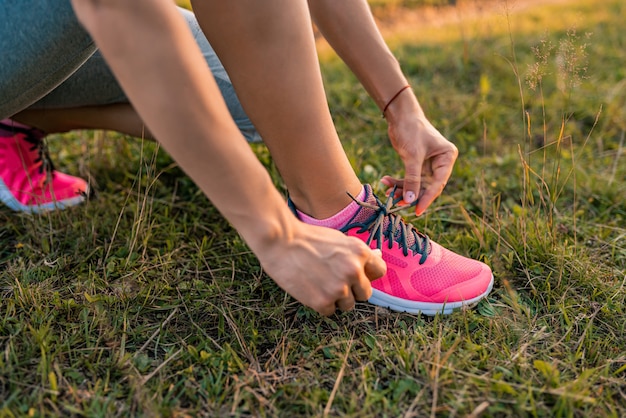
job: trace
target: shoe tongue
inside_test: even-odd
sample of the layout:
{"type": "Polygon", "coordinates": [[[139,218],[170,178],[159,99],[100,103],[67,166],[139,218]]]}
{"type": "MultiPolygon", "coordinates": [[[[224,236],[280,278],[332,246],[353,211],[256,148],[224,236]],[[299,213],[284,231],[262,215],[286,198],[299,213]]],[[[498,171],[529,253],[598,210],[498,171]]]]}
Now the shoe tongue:
{"type": "MultiPolygon", "coordinates": [[[[406,236],[407,248],[411,249],[415,252],[421,251],[423,244],[422,242],[416,243],[416,234],[413,228],[403,220],[400,222],[406,224],[407,233],[406,236]]],[[[375,216],[375,210],[365,207],[361,207],[358,213],[356,214],[351,223],[363,223],[375,216]]],[[[365,202],[371,205],[380,206],[375,195],[374,195],[370,185],[365,185],[366,195],[364,202],[365,202]]],[[[398,214],[395,215],[385,216],[383,222],[383,231],[388,231],[390,226],[391,218],[394,216],[401,216],[398,214]]],[[[394,233],[394,241],[399,243],[401,239],[401,227],[399,224],[394,233]]],[[[431,247],[428,244],[428,252],[430,255],[431,247]]]]}

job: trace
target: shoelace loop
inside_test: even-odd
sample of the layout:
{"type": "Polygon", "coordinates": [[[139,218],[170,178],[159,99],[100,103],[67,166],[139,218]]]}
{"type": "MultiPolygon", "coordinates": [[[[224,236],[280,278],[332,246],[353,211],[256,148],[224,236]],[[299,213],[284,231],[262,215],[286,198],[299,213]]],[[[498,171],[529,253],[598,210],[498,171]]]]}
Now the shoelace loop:
{"type": "Polygon", "coordinates": [[[373,210],[374,214],[367,220],[359,224],[362,228],[357,232],[362,233],[370,230],[370,235],[366,242],[369,246],[373,239],[376,239],[378,249],[382,249],[383,237],[387,239],[389,249],[393,248],[393,242],[397,242],[402,249],[405,256],[408,256],[409,248],[413,253],[422,255],[419,261],[420,266],[425,262],[429,254],[429,237],[415,229],[412,224],[407,224],[396,212],[417,205],[417,200],[408,206],[398,206],[394,207],[402,198],[394,198],[397,187],[394,187],[388,198],[384,205],[374,194],[376,205],[361,201],[357,199],[348,192],[351,199],[361,206],[373,210]],[[409,234],[413,234],[414,240],[413,245],[409,246],[407,239],[409,234]],[[385,218],[389,218],[386,229],[384,224],[385,218]]]}

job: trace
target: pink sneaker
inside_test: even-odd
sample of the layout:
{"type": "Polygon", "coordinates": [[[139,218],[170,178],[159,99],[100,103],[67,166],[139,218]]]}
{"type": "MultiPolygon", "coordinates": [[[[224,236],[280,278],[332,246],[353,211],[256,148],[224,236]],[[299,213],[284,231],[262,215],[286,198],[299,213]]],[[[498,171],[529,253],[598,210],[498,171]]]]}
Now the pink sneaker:
{"type": "Polygon", "coordinates": [[[444,248],[416,230],[412,225],[405,223],[401,217],[394,213],[406,207],[391,208],[400,200],[389,197],[387,204],[383,204],[373,193],[370,186],[366,184],[364,202],[354,199],[361,207],[355,215],[340,230],[348,235],[357,237],[365,242],[372,248],[379,248],[387,265],[387,273],[382,277],[372,282],[373,293],[368,302],[400,312],[421,313],[432,316],[438,313],[450,314],[454,309],[473,306],[488,295],[493,286],[494,280],[491,270],[486,264],[472,259],[466,258],[444,248]]]}
{"type": "Polygon", "coordinates": [[[12,210],[33,213],[39,213],[56,209],[62,209],[82,203],[88,194],[89,188],[86,182],[82,179],[55,171],[50,159],[43,141],[44,133],[36,129],[24,127],[7,119],[0,122],[0,200],[12,210]]]}
{"type": "Polygon", "coordinates": [[[444,248],[416,230],[413,226],[404,222],[400,216],[393,213],[405,207],[391,208],[399,199],[394,200],[391,194],[385,206],[373,193],[370,186],[366,185],[366,196],[363,202],[357,202],[362,206],[358,212],[341,230],[348,235],[360,238],[372,247],[381,249],[387,268],[386,275],[372,282],[373,292],[370,303],[403,312],[420,313],[431,316],[438,313],[449,314],[455,309],[474,305],[489,294],[493,286],[494,280],[490,268],[484,263],[461,256],[444,248]]]}

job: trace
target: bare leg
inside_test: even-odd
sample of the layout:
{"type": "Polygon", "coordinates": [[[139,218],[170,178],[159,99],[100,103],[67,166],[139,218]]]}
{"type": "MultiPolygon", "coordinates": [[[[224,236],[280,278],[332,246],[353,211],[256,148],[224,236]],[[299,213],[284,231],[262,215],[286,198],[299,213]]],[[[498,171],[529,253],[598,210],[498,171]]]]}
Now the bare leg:
{"type": "Polygon", "coordinates": [[[27,109],[13,116],[12,119],[24,124],[35,127],[47,133],[60,133],[78,129],[101,129],[112,130],[132,136],[153,139],[139,116],[130,104],[112,104],[114,105],[97,106],[63,109],[27,109]]]}
{"type": "Polygon", "coordinates": [[[362,186],[343,150],[329,112],[316,53],[308,6],[306,0],[264,0],[247,0],[229,1],[193,1],[194,10],[199,22],[228,72],[245,109],[266,143],[286,183],[293,201],[300,210],[316,218],[330,217],[351,202],[346,193],[358,194],[362,186]]]}

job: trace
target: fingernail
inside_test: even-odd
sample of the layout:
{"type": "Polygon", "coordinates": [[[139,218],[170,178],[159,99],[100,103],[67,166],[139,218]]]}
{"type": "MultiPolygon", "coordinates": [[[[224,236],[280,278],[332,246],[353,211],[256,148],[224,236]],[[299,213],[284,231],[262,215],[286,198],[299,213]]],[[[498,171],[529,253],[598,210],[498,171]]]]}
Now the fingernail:
{"type": "Polygon", "coordinates": [[[411,203],[415,200],[415,196],[414,192],[410,191],[407,191],[404,196],[404,201],[408,203],[411,203]]]}

